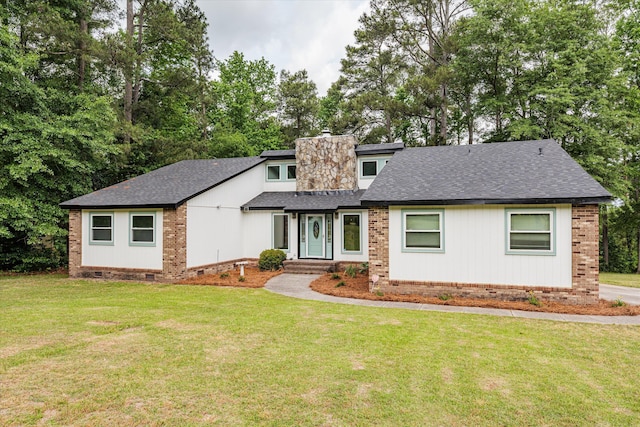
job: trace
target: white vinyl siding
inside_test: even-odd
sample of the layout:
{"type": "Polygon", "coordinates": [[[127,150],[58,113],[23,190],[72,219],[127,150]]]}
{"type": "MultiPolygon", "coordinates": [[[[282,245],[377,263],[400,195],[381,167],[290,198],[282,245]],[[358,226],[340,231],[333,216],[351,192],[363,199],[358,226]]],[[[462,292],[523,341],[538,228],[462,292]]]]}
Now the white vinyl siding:
{"type": "Polygon", "coordinates": [[[410,211],[412,207],[390,207],[389,212],[389,276],[391,280],[424,281],[502,285],[543,286],[570,288],[572,284],[571,205],[538,206],[534,207],[523,205],[510,207],[529,210],[539,208],[555,211],[553,238],[555,247],[555,256],[543,256],[533,253],[523,253],[516,256],[506,253],[507,229],[505,225],[505,205],[484,205],[482,206],[456,206],[443,208],[443,220],[444,245],[446,252],[436,253],[403,250],[402,244],[403,234],[403,210],[410,211]]]}

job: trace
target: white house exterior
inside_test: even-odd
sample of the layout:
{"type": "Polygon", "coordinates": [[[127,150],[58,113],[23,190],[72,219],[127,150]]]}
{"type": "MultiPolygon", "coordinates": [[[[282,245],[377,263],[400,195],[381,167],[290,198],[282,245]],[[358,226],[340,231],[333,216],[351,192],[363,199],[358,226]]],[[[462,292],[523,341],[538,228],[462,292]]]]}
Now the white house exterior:
{"type": "Polygon", "coordinates": [[[612,197],[553,141],[527,141],[471,146],[406,148],[401,144],[358,145],[352,136],[324,136],[296,140],[296,150],[266,151],[259,157],[183,161],[61,204],[70,211],[70,276],[75,277],[100,277],[171,281],[230,268],[234,262],[257,259],[262,249],[281,248],[289,259],[333,260],[338,263],[369,263],[372,287],[391,293],[443,294],[523,300],[531,291],[543,298],[573,303],[592,303],[598,300],[598,205],[612,197]]]}

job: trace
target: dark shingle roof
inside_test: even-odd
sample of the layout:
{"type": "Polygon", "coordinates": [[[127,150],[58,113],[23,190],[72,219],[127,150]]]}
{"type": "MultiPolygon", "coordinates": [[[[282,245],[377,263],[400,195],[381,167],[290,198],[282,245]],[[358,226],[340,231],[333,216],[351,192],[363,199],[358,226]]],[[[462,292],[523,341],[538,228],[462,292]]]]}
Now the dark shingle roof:
{"type": "Polygon", "coordinates": [[[368,144],[358,145],[355,150],[357,155],[363,155],[386,154],[391,154],[404,149],[404,143],[400,142],[395,143],[368,144]]]}
{"type": "Polygon", "coordinates": [[[261,153],[259,157],[265,158],[270,160],[285,159],[295,159],[295,149],[289,149],[287,150],[266,150],[261,153]]]}
{"type": "Polygon", "coordinates": [[[179,162],[77,198],[61,203],[62,208],[108,208],[141,207],[176,207],[193,197],[218,185],[265,161],[265,159],[258,157],[236,158],[197,160],[187,160],[179,162]]]}
{"type": "Polygon", "coordinates": [[[410,148],[397,152],[372,183],[362,198],[363,205],[424,204],[430,205],[451,204],[532,203],[596,203],[610,201],[611,195],[585,171],[553,140],[542,140],[485,144],[469,146],[451,146],[410,148]]]}
{"type": "Polygon", "coordinates": [[[365,189],[355,191],[329,191],[307,192],[297,192],[293,191],[285,192],[264,192],[259,195],[244,205],[242,209],[257,210],[282,209],[289,212],[300,211],[313,211],[317,212],[328,211],[334,211],[340,208],[355,208],[360,207],[360,198],[364,193],[365,189]]]}

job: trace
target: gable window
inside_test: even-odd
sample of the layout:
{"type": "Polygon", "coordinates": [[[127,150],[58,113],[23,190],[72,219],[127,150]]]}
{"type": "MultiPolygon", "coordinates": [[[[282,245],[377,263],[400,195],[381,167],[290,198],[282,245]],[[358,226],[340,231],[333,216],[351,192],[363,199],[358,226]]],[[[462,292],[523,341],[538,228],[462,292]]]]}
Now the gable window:
{"type": "Polygon", "coordinates": [[[553,254],[555,249],[554,238],[554,231],[555,211],[552,209],[531,210],[515,209],[506,210],[507,228],[507,254],[553,254]]]}
{"type": "Polygon", "coordinates": [[[444,252],[443,227],[444,210],[430,210],[420,211],[408,210],[403,212],[403,251],[410,252],[444,252]]]}
{"type": "Polygon", "coordinates": [[[376,177],[385,166],[389,160],[388,158],[365,158],[359,160],[360,170],[360,178],[371,179],[376,177]]]}
{"type": "Polygon", "coordinates": [[[92,244],[113,244],[113,214],[111,213],[106,214],[102,213],[90,213],[90,238],[89,242],[92,244]]]}
{"type": "Polygon", "coordinates": [[[155,214],[151,213],[130,213],[130,243],[133,245],[155,245],[155,214]]]}
{"type": "Polygon", "coordinates": [[[362,176],[365,177],[372,177],[377,176],[378,171],[377,170],[377,161],[363,161],[362,164],[362,176]]]}
{"type": "Polygon", "coordinates": [[[267,168],[267,180],[280,180],[280,165],[268,165],[267,168]]]}
{"type": "Polygon", "coordinates": [[[289,214],[273,214],[272,220],[273,240],[273,249],[280,249],[285,251],[289,250],[289,214]]]}
{"type": "Polygon", "coordinates": [[[286,165],[287,173],[287,180],[295,180],[296,178],[296,165],[292,164],[288,165],[286,165]]]}
{"type": "Polygon", "coordinates": [[[345,213],[342,217],[342,231],[343,243],[342,252],[361,252],[361,213],[345,213]]]}

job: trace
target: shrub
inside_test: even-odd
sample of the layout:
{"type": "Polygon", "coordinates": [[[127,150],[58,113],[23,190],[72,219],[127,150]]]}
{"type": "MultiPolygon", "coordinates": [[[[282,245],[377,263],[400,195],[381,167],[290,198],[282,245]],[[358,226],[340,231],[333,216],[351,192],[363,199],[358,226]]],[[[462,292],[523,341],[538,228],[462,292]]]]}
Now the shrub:
{"type": "Polygon", "coordinates": [[[440,300],[445,301],[449,300],[453,297],[449,294],[446,294],[446,293],[438,296],[438,297],[440,300]]]}
{"type": "Polygon", "coordinates": [[[367,262],[363,262],[365,263],[361,263],[359,268],[358,271],[361,274],[367,274],[369,269],[369,263],[367,262]]]}
{"type": "Polygon", "coordinates": [[[353,265],[348,265],[345,270],[345,272],[349,277],[354,278],[356,277],[358,271],[356,267],[353,265]]]}
{"type": "Polygon", "coordinates": [[[614,307],[622,307],[626,305],[626,303],[619,297],[613,302],[612,302],[611,306],[614,307]]]}
{"type": "Polygon", "coordinates": [[[331,279],[336,280],[340,279],[340,275],[337,273],[332,273],[331,278],[331,279]]]}
{"type": "Polygon", "coordinates": [[[529,295],[527,299],[530,304],[538,307],[542,305],[541,301],[535,296],[533,291],[529,291],[528,294],[529,295]]]}
{"type": "Polygon", "coordinates": [[[220,278],[227,278],[231,275],[227,272],[223,272],[225,273],[220,274],[220,278]]]}
{"type": "Polygon", "coordinates": [[[261,252],[258,264],[260,270],[268,270],[275,271],[281,268],[283,264],[283,262],[286,258],[286,254],[282,250],[276,249],[268,249],[261,252]]]}
{"type": "Polygon", "coordinates": [[[336,288],[338,287],[342,287],[346,285],[344,281],[342,281],[338,282],[335,286],[336,288]]]}
{"type": "Polygon", "coordinates": [[[238,279],[239,282],[245,282],[246,278],[245,280],[245,276],[239,276],[238,279]]]}

